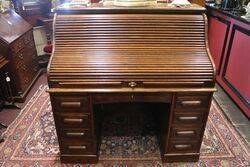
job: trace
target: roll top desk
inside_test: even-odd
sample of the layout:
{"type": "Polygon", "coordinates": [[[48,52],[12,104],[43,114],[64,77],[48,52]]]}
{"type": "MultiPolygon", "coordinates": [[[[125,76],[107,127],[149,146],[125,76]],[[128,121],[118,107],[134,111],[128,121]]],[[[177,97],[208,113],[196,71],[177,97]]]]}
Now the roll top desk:
{"type": "Polygon", "coordinates": [[[131,102],[150,102],[169,103],[170,107],[166,110],[168,117],[163,117],[160,139],[160,148],[163,162],[186,161],[197,161],[199,157],[199,152],[205,128],[215,84],[214,78],[215,70],[207,45],[207,21],[204,12],[204,8],[194,5],[187,7],[173,7],[163,3],[153,7],[124,8],[120,7],[104,7],[99,4],[93,4],[92,6],[83,8],[59,8],[54,19],[54,51],[48,69],[48,76],[49,90],[59,143],[62,161],[69,162],[85,162],[96,163],[98,159],[98,152],[100,143],[99,128],[93,109],[93,105],[102,103],[131,102]]]}

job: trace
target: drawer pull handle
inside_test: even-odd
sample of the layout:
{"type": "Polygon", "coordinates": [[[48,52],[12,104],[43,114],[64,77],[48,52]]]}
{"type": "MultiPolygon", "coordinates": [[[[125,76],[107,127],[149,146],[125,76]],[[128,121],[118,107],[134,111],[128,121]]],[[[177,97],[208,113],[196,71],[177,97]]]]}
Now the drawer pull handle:
{"type": "Polygon", "coordinates": [[[79,119],[69,118],[65,118],[64,120],[63,118],[63,122],[68,123],[82,123],[83,121],[83,119],[79,119]]]}
{"type": "Polygon", "coordinates": [[[136,87],[137,85],[137,83],[135,82],[129,82],[128,85],[132,88],[136,87]]]}
{"type": "Polygon", "coordinates": [[[183,121],[188,120],[198,120],[198,117],[186,117],[182,116],[184,117],[178,117],[179,120],[185,120],[183,121]]]}
{"type": "Polygon", "coordinates": [[[179,145],[174,145],[174,148],[177,149],[184,149],[191,148],[191,145],[189,144],[177,144],[179,145]]]}
{"type": "Polygon", "coordinates": [[[201,105],[201,101],[199,100],[195,101],[181,101],[181,104],[184,106],[197,106],[201,105]]]}
{"type": "Polygon", "coordinates": [[[61,107],[71,108],[69,107],[76,108],[80,108],[81,106],[81,102],[61,102],[60,106],[61,104],[61,107]]]}
{"type": "Polygon", "coordinates": [[[177,131],[177,133],[176,131],[177,135],[186,135],[195,134],[195,131],[177,131]]]}
{"type": "Polygon", "coordinates": [[[82,150],[86,150],[87,147],[84,145],[82,146],[68,146],[69,149],[75,149],[82,150]]]}
{"type": "Polygon", "coordinates": [[[72,137],[77,136],[84,136],[86,134],[83,132],[67,132],[66,135],[69,136],[74,136],[72,137]]]}

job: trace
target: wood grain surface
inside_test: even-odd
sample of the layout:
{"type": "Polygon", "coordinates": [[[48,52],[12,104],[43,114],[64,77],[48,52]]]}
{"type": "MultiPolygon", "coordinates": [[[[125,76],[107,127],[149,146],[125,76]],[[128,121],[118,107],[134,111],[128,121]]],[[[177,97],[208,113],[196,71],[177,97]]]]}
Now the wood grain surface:
{"type": "Polygon", "coordinates": [[[129,82],[133,81],[137,83],[137,87],[213,87],[214,75],[214,67],[208,55],[205,32],[206,23],[203,15],[191,14],[154,14],[152,10],[152,14],[73,14],[68,14],[56,15],[54,26],[55,32],[54,36],[55,40],[55,49],[49,70],[49,76],[50,84],[54,87],[102,87],[106,85],[108,87],[127,87],[129,82]]]}
{"type": "Polygon", "coordinates": [[[49,90],[61,153],[60,157],[62,162],[78,162],[97,163],[99,154],[101,123],[103,106],[114,103],[130,103],[137,104],[150,102],[155,104],[154,111],[158,108],[160,112],[156,114],[160,125],[159,139],[161,154],[163,162],[198,161],[199,157],[199,152],[213,94],[215,90],[214,85],[215,67],[208,48],[207,35],[207,22],[204,10],[196,5],[182,8],[166,6],[135,8],[102,7],[98,4],[87,8],[59,9],[54,21],[54,47],[48,70],[49,90]],[[98,105],[102,106],[98,109],[98,105]]]}

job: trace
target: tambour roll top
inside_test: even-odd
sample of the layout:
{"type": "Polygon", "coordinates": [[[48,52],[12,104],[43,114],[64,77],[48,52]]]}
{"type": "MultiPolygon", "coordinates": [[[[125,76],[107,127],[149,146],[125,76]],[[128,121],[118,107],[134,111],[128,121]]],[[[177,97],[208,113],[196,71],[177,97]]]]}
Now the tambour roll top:
{"type": "Polygon", "coordinates": [[[190,7],[180,8],[172,7],[165,5],[155,7],[129,8],[108,7],[95,6],[79,9],[59,9],[54,21],[54,36],[55,44],[53,56],[49,68],[49,83],[51,88],[121,88],[131,87],[136,88],[189,88],[193,88],[214,87],[214,77],[215,69],[207,48],[206,29],[206,18],[204,14],[204,9],[194,5],[190,7]]]}

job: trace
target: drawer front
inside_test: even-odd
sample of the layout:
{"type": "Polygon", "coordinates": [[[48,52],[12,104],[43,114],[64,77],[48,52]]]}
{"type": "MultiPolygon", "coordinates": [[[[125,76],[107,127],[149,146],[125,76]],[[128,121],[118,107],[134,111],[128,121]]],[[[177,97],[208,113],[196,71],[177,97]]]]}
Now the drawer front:
{"type": "Polygon", "coordinates": [[[56,97],[53,97],[53,99],[55,106],[55,111],[60,112],[82,112],[89,113],[90,111],[89,97],[87,96],[80,96],[82,97],[74,96],[60,96],[56,97]]]}
{"type": "Polygon", "coordinates": [[[197,93],[196,95],[193,93],[178,93],[176,98],[176,102],[175,107],[177,109],[201,109],[208,108],[210,103],[211,97],[210,93],[197,93]]]}
{"type": "Polygon", "coordinates": [[[32,48],[27,47],[23,48],[20,50],[15,54],[13,54],[13,57],[15,57],[13,60],[13,61],[17,67],[20,62],[24,63],[30,67],[32,67],[37,64],[38,64],[37,61],[37,57],[38,59],[37,55],[36,50],[34,50],[35,47],[33,43],[30,43],[25,46],[29,46],[32,48]]]}
{"type": "Polygon", "coordinates": [[[173,122],[175,124],[199,124],[199,125],[204,123],[204,114],[198,113],[199,112],[195,113],[176,112],[174,113],[173,122]]]}
{"type": "Polygon", "coordinates": [[[20,90],[18,91],[24,92],[27,88],[31,82],[33,78],[30,77],[30,73],[28,72],[31,72],[28,66],[24,63],[20,61],[19,63],[18,61],[18,64],[16,68],[16,80],[19,80],[16,82],[20,83],[16,86],[19,87],[20,90]]]}
{"type": "Polygon", "coordinates": [[[203,127],[191,127],[193,126],[188,127],[184,126],[186,127],[180,126],[175,126],[171,128],[171,138],[181,139],[186,138],[195,138],[199,139],[201,136],[201,128],[203,127]]]}
{"type": "Polygon", "coordinates": [[[23,36],[23,40],[25,44],[26,44],[32,41],[32,43],[34,43],[33,40],[34,39],[33,36],[33,31],[29,31],[23,36]]]}
{"type": "Polygon", "coordinates": [[[59,122],[59,125],[62,127],[70,127],[83,128],[88,127],[90,126],[90,122],[89,115],[87,114],[76,114],[73,113],[69,114],[56,114],[56,118],[59,122]]]}
{"type": "Polygon", "coordinates": [[[166,102],[171,102],[172,94],[168,93],[126,93],[122,94],[97,94],[93,95],[93,102],[96,103],[121,102],[163,102],[168,103],[166,102]]]}
{"type": "Polygon", "coordinates": [[[93,144],[90,142],[88,142],[80,140],[70,141],[62,140],[61,142],[62,144],[60,148],[61,154],[92,154],[94,153],[93,144]]]}
{"type": "Polygon", "coordinates": [[[20,50],[15,54],[13,54],[13,58],[14,57],[16,58],[12,61],[16,63],[15,64],[19,65],[18,64],[18,62],[25,62],[26,59],[28,59],[27,54],[27,50],[24,48],[20,50]]]}
{"type": "Polygon", "coordinates": [[[199,150],[200,146],[199,141],[192,141],[194,142],[188,141],[170,141],[167,150],[168,153],[195,153],[199,152],[199,150]]]}
{"type": "Polygon", "coordinates": [[[11,44],[11,49],[14,54],[20,51],[20,49],[21,49],[25,47],[27,43],[32,42],[30,41],[34,42],[33,37],[33,32],[34,31],[30,30],[28,32],[23,35],[11,44]]]}
{"type": "Polygon", "coordinates": [[[64,139],[65,140],[77,140],[82,139],[80,140],[90,141],[92,140],[91,135],[91,130],[87,128],[83,129],[84,128],[62,128],[64,129],[60,129],[60,138],[64,139]]]}

